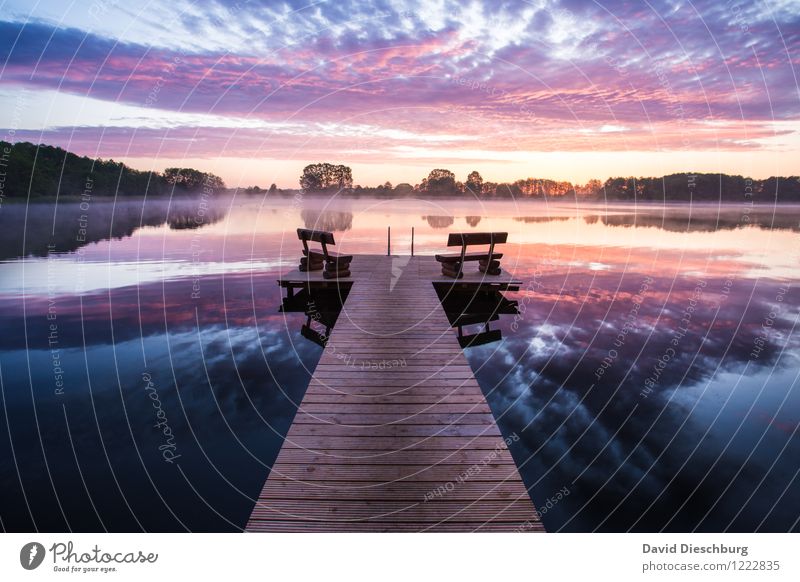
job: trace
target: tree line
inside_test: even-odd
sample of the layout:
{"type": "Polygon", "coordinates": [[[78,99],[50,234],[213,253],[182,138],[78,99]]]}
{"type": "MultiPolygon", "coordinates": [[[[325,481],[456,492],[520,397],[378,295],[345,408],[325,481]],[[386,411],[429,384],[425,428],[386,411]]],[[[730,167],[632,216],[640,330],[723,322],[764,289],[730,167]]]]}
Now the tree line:
{"type": "MultiPolygon", "coordinates": [[[[478,171],[472,171],[461,182],[451,170],[435,168],[417,184],[403,183],[392,185],[389,181],[374,188],[353,184],[352,170],[347,166],[321,162],[305,166],[299,181],[301,190],[324,193],[337,192],[369,196],[472,196],[487,199],[593,199],[627,201],[757,201],[800,202],[800,176],[775,177],[759,180],[737,175],[698,173],[684,173],[655,177],[613,177],[605,181],[591,180],[584,184],[529,177],[511,182],[485,181],[478,171]]],[[[191,168],[168,168],[162,172],[140,171],[118,162],[79,156],[58,147],[21,142],[14,144],[0,140],[0,198],[11,197],[78,195],[90,189],[92,195],[153,196],[187,193],[208,189],[216,192],[227,187],[220,177],[191,168]]],[[[243,190],[247,194],[286,194],[294,191],[279,190],[273,183],[267,191],[254,186],[243,190]]]]}
{"type": "Polygon", "coordinates": [[[398,196],[424,195],[431,196],[474,196],[482,198],[513,199],[536,198],[617,200],[622,201],[757,201],[800,202],[800,176],[774,177],[758,180],[736,175],[701,173],[684,173],[667,175],[660,177],[612,177],[603,182],[593,179],[584,184],[529,177],[511,182],[498,183],[484,180],[478,171],[471,171],[462,183],[451,170],[436,168],[417,184],[402,183],[394,186],[389,182],[375,187],[352,186],[352,173],[348,167],[328,164],[312,164],[304,169],[300,182],[301,189],[325,192],[333,190],[365,195],[398,196]],[[320,180],[320,168],[325,166],[336,168],[340,175],[348,178],[320,180]]]}
{"type": "Polygon", "coordinates": [[[216,175],[189,168],[168,168],[162,172],[140,171],[113,160],[94,159],[74,154],[58,147],[21,142],[14,144],[0,140],[0,194],[4,197],[32,197],[66,195],[79,195],[90,190],[92,195],[105,196],[140,196],[144,195],[153,196],[197,192],[205,189],[217,192],[225,187],[224,181],[216,175]]]}

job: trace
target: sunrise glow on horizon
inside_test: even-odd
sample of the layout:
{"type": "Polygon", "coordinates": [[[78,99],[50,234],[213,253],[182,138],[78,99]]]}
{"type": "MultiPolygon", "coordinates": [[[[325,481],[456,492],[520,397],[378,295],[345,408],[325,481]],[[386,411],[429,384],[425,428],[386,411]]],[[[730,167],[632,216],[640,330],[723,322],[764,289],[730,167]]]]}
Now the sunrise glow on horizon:
{"type": "Polygon", "coordinates": [[[519,1],[494,5],[442,1],[330,2],[187,0],[131,7],[109,0],[64,5],[54,0],[37,3],[34,14],[28,2],[5,2],[0,20],[0,139],[55,145],[85,156],[117,159],[142,170],[188,165],[223,176],[229,186],[294,187],[304,165],[322,160],[351,166],[355,184],[419,183],[432,168],[449,168],[461,181],[474,169],[491,181],[510,181],[531,176],[583,183],[612,176],[656,176],[680,172],[720,172],[758,177],[800,174],[800,93],[796,68],[800,61],[800,13],[795,2],[629,2],[519,1]]]}

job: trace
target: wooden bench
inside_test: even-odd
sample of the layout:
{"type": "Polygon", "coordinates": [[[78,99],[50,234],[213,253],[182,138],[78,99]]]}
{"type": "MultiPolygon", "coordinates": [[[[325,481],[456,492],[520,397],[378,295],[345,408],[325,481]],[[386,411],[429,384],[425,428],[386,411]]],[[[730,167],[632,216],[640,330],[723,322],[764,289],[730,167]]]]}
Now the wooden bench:
{"type": "Polygon", "coordinates": [[[334,237],[332,232],[297,228],[297,234],[303,245],[303,256],[300,261],[299,271],[310,271],[323,270],[323,278],[328,279],[334,279],[344,277],[348,277],[352,274],[349,269],[353,256],[341,254],[328,250],[328,245],[335,245],[334,237]],[[320,244],[320,248],[309,248],[309,242],[315,242],[320,244]]]}
{"type": "Polygon", "coordinates": [[[442,274],[454,278],[463,278],[463,264],[467,261],[478,261],[478,267],[479,271],[488,275],[500,275],[501,271],[499,259],[504,255],[494,251],[495,245],[506,243],[508,233],[496,233],[451,233],[448,238],[447,247],[461,246],[461,253],[443,254],[435,255],[436,260],[442,264],[442,274]],[[488,251],[474,252],[466,252],[469,246],[489,246],[488,251]]]}

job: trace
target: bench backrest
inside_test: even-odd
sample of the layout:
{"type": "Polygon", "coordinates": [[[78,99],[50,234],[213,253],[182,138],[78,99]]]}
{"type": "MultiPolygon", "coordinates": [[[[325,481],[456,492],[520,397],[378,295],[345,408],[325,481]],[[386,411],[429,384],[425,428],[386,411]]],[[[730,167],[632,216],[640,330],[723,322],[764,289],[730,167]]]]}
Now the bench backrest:
{"type": "Polygon", "coordinates": [[[448,239],[447,246],[491,245],[506,243],[508,234],[507,232],[480,232],[478,233],[450,233],[448,239]]]}
{"type": "Polygon", "coordinates": [[[489,261],[493,259],[494,248],[496,244],[501,244],[506,242],[508,233],[502,232],[497,232],[485,233],[449,233],[447,246],[461,246],[461,262],[463,262],[468,246],[473,245],[489,245],[489,249],[487,254],[489,261]]]}
{"type": "Polygon", "coordinates": [[[305,242],[310,241],[322,243],[331,245],[335,245],[334,237],[332,232],[317,230],[297,228],[298,238],[305,242]]]}
{"type": "Polygon", "coordinates": [[[317,242],[321,244],[323,254],[326,260],[328,259],[328,255],[327,244],[335,245],[334,237],[332,232],[317,230],[297,228],[298,237],[302,242],[305,253],[305,255],[310,257],[308,241],[317,242]]]}

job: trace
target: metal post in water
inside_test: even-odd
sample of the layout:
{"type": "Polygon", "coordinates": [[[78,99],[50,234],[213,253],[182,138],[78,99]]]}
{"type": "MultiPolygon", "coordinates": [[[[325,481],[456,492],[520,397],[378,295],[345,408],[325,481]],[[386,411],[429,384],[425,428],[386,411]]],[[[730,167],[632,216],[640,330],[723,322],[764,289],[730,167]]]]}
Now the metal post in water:
{"type": "Polygon", "coordinates": [[[412,229],[411,248],[411,255],[413,258],[414,254],[414,228],[412,225],[412,229]]]}
{"type": "Polygon", "coordinates": [[[389,256],[391,255],[390,250],[390,231],[391,227],[389,226],[387,226],[387,256],[389,256]]]}

